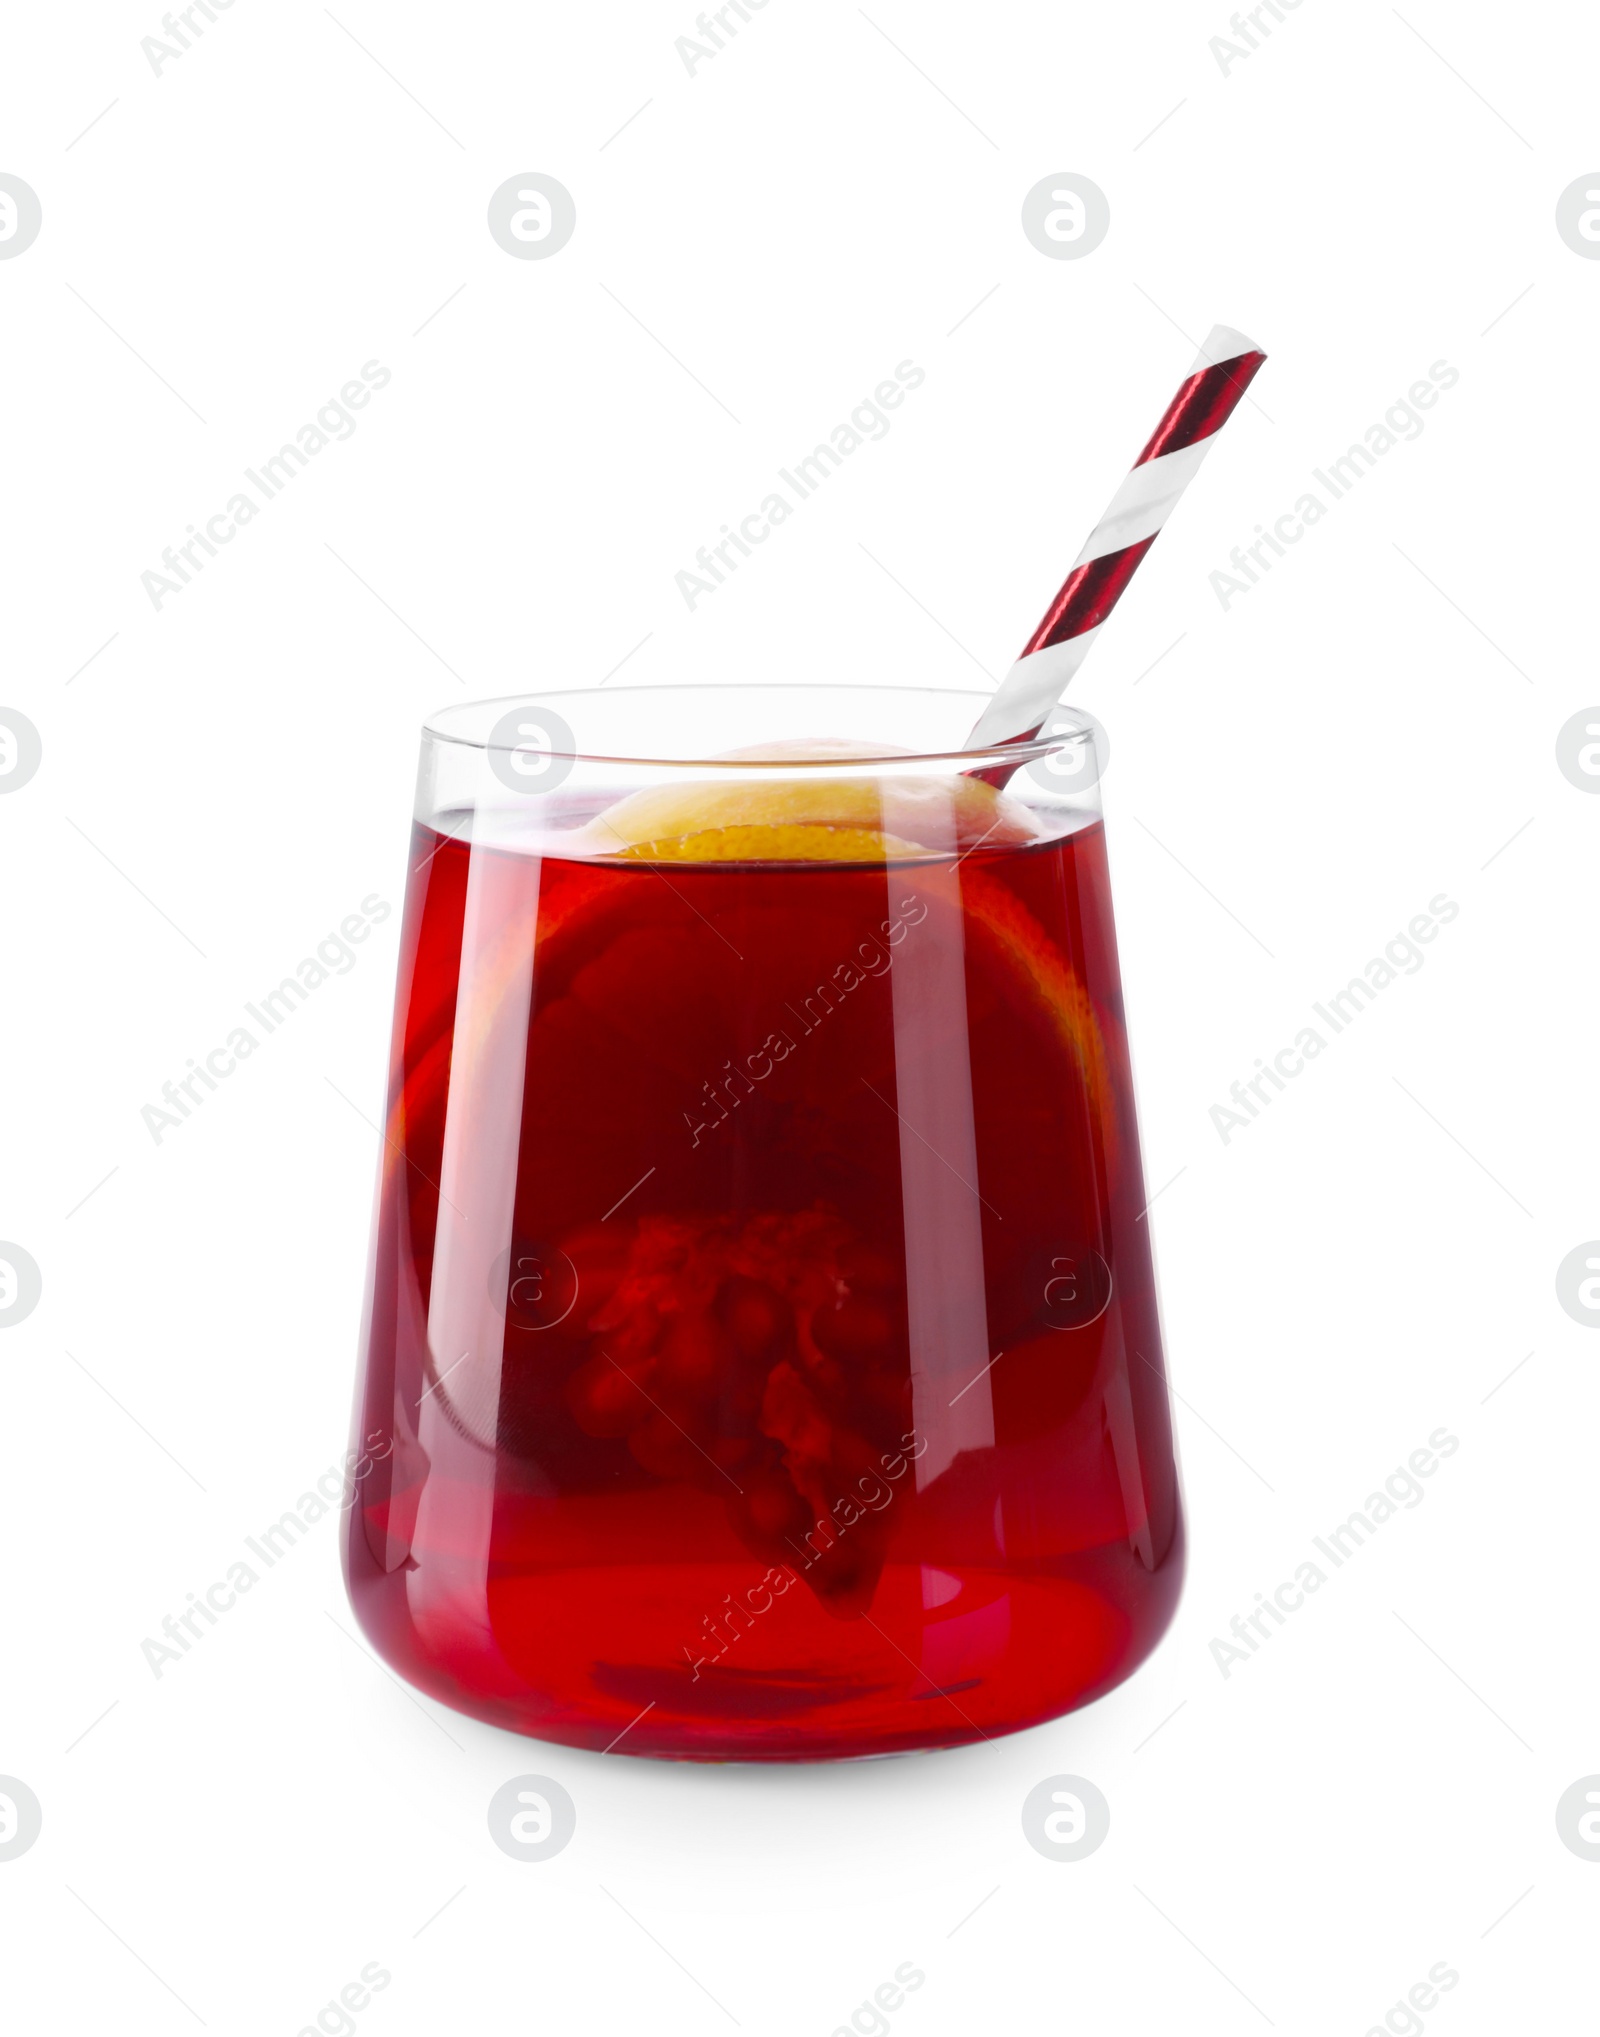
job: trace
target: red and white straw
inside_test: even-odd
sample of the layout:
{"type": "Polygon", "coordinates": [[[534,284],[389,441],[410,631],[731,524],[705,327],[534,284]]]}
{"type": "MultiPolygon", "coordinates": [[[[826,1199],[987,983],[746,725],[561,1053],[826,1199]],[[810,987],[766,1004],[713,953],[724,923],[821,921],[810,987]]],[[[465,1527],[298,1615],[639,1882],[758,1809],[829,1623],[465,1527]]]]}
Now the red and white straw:
{"type": "Polygon", "coordinates": [[[1195,364],[1084,547],[1070,573],[1015,664],[1007,674],[968,738],[970,748],[1026,740],[1036,735],[1091,648],[1100,629],[1266,357],[1254,343],[1230,328],[1219,326],[1212,330],[1195,364]]]}

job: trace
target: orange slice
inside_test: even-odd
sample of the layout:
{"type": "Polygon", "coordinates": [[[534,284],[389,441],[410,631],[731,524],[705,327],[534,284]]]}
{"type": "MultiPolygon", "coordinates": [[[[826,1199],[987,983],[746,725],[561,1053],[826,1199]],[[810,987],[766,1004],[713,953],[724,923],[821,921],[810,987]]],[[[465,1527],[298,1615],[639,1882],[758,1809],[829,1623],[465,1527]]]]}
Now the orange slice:
{"type": "MultiPolygon", "coordinates": [[[[966,852],[977,847],[1018,847],[1042,839],[1029,808],[978,778],[805,775],[656,786],[621,799],[568,838],[573,858],[595,869],[595,893],[568,889],[559,911],[540,898],[536,925],[508,924],[499,929],[492,954],[475,957],[474,974],[491,985],[555,962],[566,930],[587,926],[591,912],[608,910],[615,899],[602,875],[606,863],[857,863],[941,860],[960,855],[959,897],[969,936],[991,941],[1027,1002],[1045,1020],[1077,1070],[1109,1154],[1116,1145],[1116,1105],[1110,1062],[1091,996],[1079,976],[1019,899],[966,852]]],[[[445,1031],[411,1068],[391,1103],[388,1166],[400,1165],[406,1139],[407,1091],[418,1104],[444,1079],[451,1059],[482,1052],[484,1041],[445,1031]]],[[[730,760],[829,762],[896,754],[883,745],[868,749],[832,739],[812,739],[729,754],[730,760]]],[[[492,1027],[500,1001],[492,997],[476,1006],[492,1027]]]]}
{"type": "MultiPolygon", "coordinates": [[[[627,796],[594,818],[578,837],[579,852],[652,861],[878,861],[963,851],[980,841],[1016,846],[1040,837],[1029,810],[978,778],[924,774],[852,776],[802,770],[788,776],[745,777],[733,772],[719,779],[667,784],[627,796]]],[[[828,765],[909,754],[885,745],[865,746],[833,738],[810,738],[728,752],[729,763],[828,765]]]]}
{"type": "Polygon", "coordinates": [[[921,844],[868,827],[850,827],[827,824],[747,824],[726,825],[628,844],[617,852],[619,859],[688,863],[800,861],[854,863],[917,858],[927,853],[921,844]]]}

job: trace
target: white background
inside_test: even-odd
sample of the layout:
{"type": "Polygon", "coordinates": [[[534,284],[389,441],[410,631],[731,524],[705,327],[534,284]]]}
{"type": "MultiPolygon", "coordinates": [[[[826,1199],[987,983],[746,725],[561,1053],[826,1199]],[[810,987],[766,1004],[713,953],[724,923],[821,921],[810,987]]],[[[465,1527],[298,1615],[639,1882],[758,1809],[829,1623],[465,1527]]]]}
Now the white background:
{"type": "Polygon", "coordinates": [[[1,1231],[43,1267],[43,1302],[0,1340],[0,1760],[44,1805],[39,1843],[0,1868],[0,1997],[16,2030],[297,2033],[371,1960],[393,1974],[357,2028],[830,2033],[906,1960],[927,1976],[891,2019],[895,2037],[986,2029],[1365,2033],[1439,1960],[1461,1976],[1423,2020],[1430,2037],[1588,2023],[1599,1870],[1560,1843],[1556,1798],[1599,1765],[1593,1577],[1597,1338],[1556,1304],[1556,1264],[1595,1232],[1593,874],[1600,804],[1557,772],[1556,731],[1597,699],[1591,586],[1596,266],[1557,237],[1557,196],[1592,168],[1600,25],[1588,9],[1308,0],[1224,75],[1221,3],[1105,7],[773,0],[691,78],[675,49],[689,4],[565,8],[240,0],[157,77],[140,48],[155,6],[85,0],[8,16],[0,164],[41,196],[43,233],[1,272],[7,705],[41,730],[43,768],[1,805],[8,989],[1,1231]],[[398,915],[182,1128],[154,1144],[139,1112],[370,892],[400,902],[418,722],[443,701],[603,679],[634,646],[627,681],[805,675],[987,685],[1010,660],[1216,318],[1257,336],[1272,357],[1073,689],[1112,730],[1105,798],[1193,1545],[1182,1611],[1151,1663],[1106,1701],[1026,1735],[920,1760],[765,1771],[592,1758],[496,1732],[409,1696],[353,1637],[329,1519],[158,1681],[139,1647],[344,1453],[398,915]],[[927,382],[727,586],[689,612],[673,577],[905,358],[927,382]],[[1290,1089],[1224,1145],[1207,1113],[1440,891],[1460,917],[1290,1089]],[[393,381],[191,586],[154,609],[139,578],[372,358],[393,381]],[[1226,1680],[1209,1647],[1442,1424],[1461,1448],[1326,1588],[1226,1680]],[[1259,584],[1224,609],[1209,579],[1439,360],[1460,382],[1259,584]],[[578,1835],[553,1862],[515,1864],[489,1841],[487,1798],[530,1768],[571,1790],[578,1835]],[[1110,1839],[1082,1864],[1046,1861],[1023,1841],[1022,1798],[1061,1771],[1091,1777],[1111,1802],[1110,1839]],[[1046,260],[1019,229],[1023,194],[1060,170],[1092,177],[1110,198],[1110,235],[1084,260],[1046,260]],[[579,225],[558,257],[513,261],[485,230],[489,193],[529,169],[571,189],[579,225]]]}

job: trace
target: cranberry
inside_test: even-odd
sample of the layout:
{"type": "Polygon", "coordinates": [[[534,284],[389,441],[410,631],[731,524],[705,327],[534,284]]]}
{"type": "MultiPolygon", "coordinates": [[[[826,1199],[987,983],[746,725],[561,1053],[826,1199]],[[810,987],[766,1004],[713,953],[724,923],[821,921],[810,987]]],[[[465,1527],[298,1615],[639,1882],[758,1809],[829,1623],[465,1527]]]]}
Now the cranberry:
{"type": "Polygon", "coordinates": [[[733,1275],[722,1284],[717,1305],[718,1313],[739,1355],[751,1361],[771,1361],[777,1356],[792,1326],[792,1314],[785,1300],[768,1284],[744,1275],[733,1275]]]}

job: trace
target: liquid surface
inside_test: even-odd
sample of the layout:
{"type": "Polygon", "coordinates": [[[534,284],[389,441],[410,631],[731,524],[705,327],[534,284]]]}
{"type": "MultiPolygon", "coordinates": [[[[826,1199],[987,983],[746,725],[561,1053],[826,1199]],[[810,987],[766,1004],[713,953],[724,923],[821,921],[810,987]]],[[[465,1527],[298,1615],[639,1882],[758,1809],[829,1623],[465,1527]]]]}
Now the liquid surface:
{"type": "Polygon", "coordinates": [[[1182,1537],[1101,831],[1097,822],[1056,840],[854,862],[560,858],[417,830],[403,940],[396,1039],[357,1431],[370,1458],[350,1520],[347,1573],[362,1625],[393,1667],[445,1702],[522,1731],[599,1750],[707,1758],[793,1759],[952,1744],[1036,1723],[1108,1690],[1145,1657],[1170,1619],[1180,1582],[1182,1537]]]}

